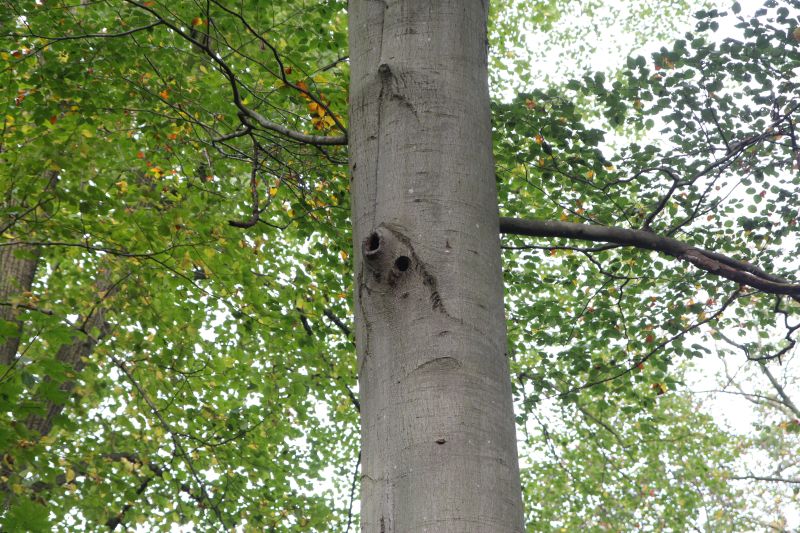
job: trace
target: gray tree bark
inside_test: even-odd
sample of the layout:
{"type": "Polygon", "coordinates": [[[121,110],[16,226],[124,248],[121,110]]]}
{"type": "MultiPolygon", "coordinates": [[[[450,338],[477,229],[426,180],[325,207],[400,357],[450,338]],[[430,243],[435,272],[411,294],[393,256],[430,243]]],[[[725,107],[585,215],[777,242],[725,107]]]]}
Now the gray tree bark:
{"type": "MultiPolygon", "coordinates": [[[[24,245],[7,245],[0,248],[0,319],[16,323],[18,328],[18,335],[0,341],[0,364],[7,365],[13,364],[19,347],[22,330],[22,322],[17,319],[18,309],[12,304],[27,292],[31,291],[38,265],[41,250],[37,247],[24,245]]],[[[24,212],[31,208],[25,204],[25,199],[15,195],[12,187],[9,191],[3,191],[2,206],[7,207],[17,207],[24,212]]],[[[58,172],[54,170],[46,170],[42,173],[44,189],[49,190],[55,186],[58,178],[58,172]]],[[[0,234],[13,227],[22,219],[13,216],[8,219],[0,219],[0,234]]]]}
{"type": "Polygon", "coordinates": [[[0,320],[17,323],[18,335],[0,341],[0,363],[7,366],[12,364],[16,356],[20,341],[22,324],[17,318],[18,310],[11,304],[23,294],[31,290],[38,261],[39,250],[29,246],[21,245],[17,246],[7,246],[0,248],[0,320]]]}
{"type": "Polygon", "coordinates": [[[457,0],[352,0],[349,7],[351,75],[350,144],[356,283],[355,305],[362,425],[362,530],[366,532],[518,532],[524,529],[511,388],[507,362],[503,295],[487,75],[487,2],[457,0]]]}

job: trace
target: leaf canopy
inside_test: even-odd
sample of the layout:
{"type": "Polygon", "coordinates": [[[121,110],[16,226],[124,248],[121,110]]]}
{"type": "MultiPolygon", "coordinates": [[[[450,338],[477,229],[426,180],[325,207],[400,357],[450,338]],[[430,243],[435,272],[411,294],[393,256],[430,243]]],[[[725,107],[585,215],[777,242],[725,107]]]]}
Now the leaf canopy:
{"type": "MultiPolygon", "coordinates": [[[[346,139],[348,74],[345,1],[200,2],[128,1],[78,2],[15,0],[0,9],[3,124],[0,148],[0,256],[37,265],[34,285],[26,288],[5,269],[0,341],[20,341],[12,357],[0,362],[0,480],[5,506],[0,521],[4,530],[103,530],[126,526],[165,531],[177,524],[199,529],[345,531],[357,523],[351,500],[357,489],[359,407],[350,319],[351,269],[346,139]]],[[[524,471],[529,527],[536,531],[592,528],[683,530],[701,525],[715,531],[735,531],[754,522],[729,476],[742,448],[683,392],[684,361],[704,356],[718,330],[758,336],[764,361],[792,355],[798,299],[759,292],[652,251],[610,245],[506,236],[505,264],[510,349],[520,430],[526,435],[524,471]]],[[[548,0],[532,11],[511,0],[493,3],[493,79],[497,93],[517,92],[493,103],[499,203],[502,215],[643,229],[749,262],[797,284],[798,139],[800,45],[797,1],[770,2],[753,17],[741,17],[737,37],[716,39],[721,11],[697,12],[697,29],[649,58],[632,57],[621,70],[536,89],[524,61],[528,29],[554,30],[575,5],[548,0]]]]}

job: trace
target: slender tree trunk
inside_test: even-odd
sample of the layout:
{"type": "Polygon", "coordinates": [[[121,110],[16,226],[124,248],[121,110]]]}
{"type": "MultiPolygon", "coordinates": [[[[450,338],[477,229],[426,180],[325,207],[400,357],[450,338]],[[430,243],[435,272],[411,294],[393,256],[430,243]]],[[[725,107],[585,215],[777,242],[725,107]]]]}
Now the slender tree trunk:
{"type": "MultiPolygon", "coordinates": [[[[106,320],[106,314],[107,308],[104,300],[108,292],[113,290],[109,273],[105,271],[98,272],[97,292],[101,293],[99,301],[86,317],[81,317],[82,322],[82,330],[86,333],[86,337],[76,335],[71,342],[61,346],[56,354],[57,360],[70,366],[73,374],[77,377],[86,365],[86,359],[90,357],[98,341],[102,339],[109,331],[110,327],[106,320]]],[[[41,416],[29,416],[25,423],[28,429],[35,430],[42,436],[48,435],[52,429],[55,418],[64,410],[65,404],[47,400],[45,404],[45,413],[41,416]]],[[[71,393],[76,383],[72,378],[61,383],[59,387],[62,392],[71,393]]]]}
{"type": "Polygon", "coordinates": [[[508,371],[499,242],[497,197],[494,180],[486,55],[487,3],[474,0],[352,0],[349,7],[351,64],[350,140],[356,277],[356,321],[362,425],[362,530],[368,532],[516,532],[524,530],[510,379],[508,371]]]}
{"type": "MultiPolygon", "coordinates": [[[[22,330],[22,323],[17,318],[18,309],[11,304],[26,293],[31,291],[39,260],[40,251],[38,247],[23,245],[7,245],[0,248],[0,320],[15,322],[18,328],[18,335],[0,341],[0,364],[11,365],[17,356],[22,330]]],[[[15,195],[13,188],[3,194],[2,202],[4,207],[17,207],[23,211],[28,207],[25,203],[25,199],[15,195]]],[[[45,170],[42,174],[44,191],[54,188],[58,178],[58,172],[54,170],[45,170]]],[[[15,224],[20,219],[13,218],[0,220],[0,234],[8,228],[15,229],[15,224]]]]}
{"type": "Polygon", "coordinates": [[[21,322],[17,320],[16,313],[19,311],[9,304],[31,289],[37,267],[39,251],[33,247],[20,245],[0,247],[0,320],[15,322],[18,328],[18,335],[0,341],[0,364],[11,365],[15,359],[19,345],[22,326],[21,322]]]}
{"type": "MultiPolygon", "coordinates": [[[[18,335],[0,340],[0,364],[8,366],[15,364],[23,331],[23,322],[17,319],[18,308],[13,305],[7,305],[19,300],[27,292],[31,292],[42,250],[38,247],[21,244],[0,247],[0,319],[17,323],[18,335]]],[[[87,335],[81,336],[76,334],[72,342],[60,346],[56,354],[57,360],[70,366],[76,376],[85,366],[85,359],[90,356],[98,340],[107,333],[106,310],[105,299],[113,288],[111,277],[107,270],[99,269],[95,288],[100,296],[100,300],[81,320],[81,328],[87,335]]],[[[47,400],[44,416],[29,416],[25,423],[28,428],[44,436],[50,433],[55,418],[63,411],[64,405],[47,400]]],[[[47,170],[42,174],[46,181],[45,190],[52,190],[56,185],[59,173],[54,170],[47,170]]],[[[6,205],[26,207],[21,200],[10,195],[5,201],[6,205]]],[[[62,391],[69,392],[74,388],[74,380],[68,380],[59,385],[62,391]]],[[[10,221],[2,220],[0,226],[4,226],[10,221]]]]}

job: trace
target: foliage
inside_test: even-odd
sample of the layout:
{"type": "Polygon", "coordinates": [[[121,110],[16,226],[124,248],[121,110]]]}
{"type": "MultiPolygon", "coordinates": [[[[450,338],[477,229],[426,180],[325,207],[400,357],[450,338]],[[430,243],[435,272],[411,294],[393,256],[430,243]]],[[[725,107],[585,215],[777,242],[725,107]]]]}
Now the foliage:
{"type": "MultiPolygon", "coordinates": [[[[538,218],[632,228],[680,238],[695,246],[752,260],[776,274],[792,278],[798,253],[796,191],[800,181],[795,123],[800,93],[796,72],[800,62],[800,43],[794,32],[799,23],[784,5],[738,22],[741,37],[715,43],[706,33],[716,28],[722,12],[700,11],[697,31],[647,59],[632,57],[615,80],[599,73],[571,82],[565,87],[520,94],[511,104],[494,104],[501,215],[524,217],[534,210],[538,218]],[[604,128],[589,126],[579,103],[587,101],[603,111],[604,128]],[[639,131],[639,139],[630,145],[614,137],[614,131],[639,131]]],[[[569,413],[589,404],[595,416],[626,437],[658,441],[668,432],[678,432],[681,425],[704,425],[714,435],[713,424],[690,418],[691,406],[677,403],[670,410],[676,426],[666,431],[651,423],[649,436],[627,417],[643,412],[656,417],[667,392],[681,387],[682,373],[675,370],[675,360],[709,355],[708,336],[729,328],[761,338],[766,347],[761,356],[764,361],[777,360],[793,349],[797,304],[783,296],[769,296],[643,250],[604,244],[589,247],[562,240],[534,246],[516,236],[507,238],[506,283],[510,318],[509,337],[517,357],[518,393],[525,409],[520,421],[535,415],[544,400],[560,399],[564,421],[575,419],[569,413]],[[788,319],[774,328],[776,310],[788,319]]],[[[590,459],[598,442],[611,437],[602,425],[591,438],[583,420],[549,438],[541,431],[531,444],[535,452],[547,443],[559,450],[565,441],[573,444],[566,458],[554,451],[549,465],[532,468],[538,479],[561,480],[564,497],[581,500],[601,489],[573,491],[577,482],[603,487],[603,472],[582,473],[591,463],[607,469],[608,458],[590,459]],[[564,471],[573,478],[560,478],[547,468],[564,471]]],[[[533,489],[529,509],[542,509],[535,530],[547,530],[545,517],[557,516],[569,531],[608,506],[594,498],[588,510],[571,515],[560,503],[542,504],[542,494],[560,494],[551,484],[533,489]]],[[[680,483],[671,478],[672,502],[684,509],[684,517],[650,523],[657,529],[684,530],[692,507],[680,493],[680,483]]],[[[615,503],[619,515],[610,528],[632,529],[644,521],[642,512],[625,514],[623,504],[615,503]]],[[[688,439],[682,443],[713,462],[709,449],[721,450],[720,445],[688,439]]],[[[655,486],[670,476],[650,472],[650,477],[626,483],[655,486]]],[[[719,479],[708,478],[704,497],[721,497],[719,479]]],[[[734,522],[711,530],[738,530],[734,522]]],[[[641,454],[659,453],[656,445],[641,454]]],[[[653,506],[659,521],[666,515],[653,506]]],[[[609,492],[612,502],[621,495],[609,492]]]]}
{"type": "Polygon", "coordinates": [[[734,416],[724,424],[747,424],[743,435],[736,443],[740,451],[736,471],[730,478],[734,484],[749,488],[744,495],[748,506],[761,511],[754,516],[760,519],[760,526],[775,530],[788,529],[800,502],[800,468],[796,458],[800,449],[800,410],[797,406],[798,380],[796,352],[784,357],[780,365],[753,364],[752,360],[767,354],[771,348],[755,340],[734,340],[722,335],[715,349],[723,365],[715,387],[699,392],[709,400],[731,404],[734,400],[739,403],[733,410],[738,413],[751,413],[751,416],[734,416]]]}
{"type": "MultiPolygon", "coordinates": [[[[346,148],[348,63],[345,2],[320,0],[172,2],[160,1],[47,2],[12,0],[0,10],[0,67],[4,104],[0,164],[0,252],[39,259],[35,285],[0,303],[15,313],[0,323],[0,337],[22,339],[14,359],[0,366],[0,434],[3,530],[111,530],[121,525],[167,531],[174,523],[200,529],[344,531],[356,522],[351,507],[358,461],[358,403],[350,318],[351,269],[346,148]],[[87,345],[77,362],[60,357],[64,347],[87,345]],[[53,414],[52,431],[32,423],[53,414]]],[[[539,247],[509,236],[506,263],[509,324],[520,426],[528,431],[525,496],[532,530],[591,527],[679,530],[700,524],[731,531],[748,523],[728,476],[740,449],[680,391],[682,374],[674,362],[703,355],[709,328],[764,332],[767,359],[793,347],[789,318],[797,315],[797,303],[740,286],[650,252],[607,245],[582,248],[558,240],[539,247]],[[735,514],[712,518],[699,514],[703,506],[735,514]],[[787,327],[769,330],[777,312],[787,327]]],[[[646,229],[749,260],[791,280],[797,251],[797,143],[794,125],[798,103],[798,3],[791,1],[741,21],[741,39],[714,43],[718,11],[701,11],[697,31],[648,59],[632,58],[620,73],[588,75],[563,87],[531,91],[526,71],[506,56],[523,47],[525,24],[554,28],[567,3],[545,2],[519,25],[520,3],[493,3],[494,82],[514,74],[524,91],[511,102],[494,103],[500,208],[503,214],[646,229]],[[612,137],[619,131],[638,136],[633,144],[612,137]],[[586,107],[603,109],[602,119],[583,114],[586,107]]]]}
{"type": "Polygon", "coordinates": [[[267,117],[314,131],[322,112],[309,113],[310,101],[282,80],[307,84],[332,110],[345,111],[346,63],[333,64],[346,48],[341,4],[326,2],[299,7],[293,2],[241,6],[266,36],[281,27],[282,72],[257,37],[242,31],[238,16],[216,5],[211,25],[195,5],[99,3],[69,9],[55,3],[11,2],[1,12],[14,43],[2,52],[5,100],[2,177],[4,197],[22,201],[3,205],[4,244],[23,241],[42,245],[42,263],[36,287],[16,301],[26,334],[18,361],[3,370],[3,420],[0,430],[10,502],[4,529],[41,528],[29,519],[59,523],[79,509],[75,530],[91,529],[120,520],[166,529],[171,522],[214,524],[246,523],[255,528],[288,523],[320,530],[343,520],[347,502],[312,488],[335,472],[348,480],[355,461],[356,416],[345,385],[354,382],[352,353],[344,334],[322,318],[324,308],[347,318],[345,296],[348,292],[346,225],[348,210],[344,169],[301,145],[277,142],[268,132],[218,143],[210,139],[232,133],[240,123],[231,101],[231,88],[212,61],[166,25],[211,32],[216,50],[236,69],[241,98],[267,117]],[[91,354],[78,378],[53,357],[60,344],[69,343],[95,305],[108,308],[113,329],[91,354]],[[30,414],[43,414],[43,397],[69,405],[53,433],[40,439],[23,424],[30,414]],[[258,145],[257,182],[262,222],[260,231],[246,232],[227,223],[249,217],[252,146],[258,145]],[[156,7],[167,21],[123,38],[57,38],[129,31],[153,24],[156,7]],[[60,381],[79,378],[68,394],[57,391],[60,381]],[[98,276],[111,280],[111,288],[98,288],[98,276]],[[58,182],[50,185],[47,170],[57,170],[58,182]],[[330,30],[312,41],[320,26],[330,30]],[[312,329],[304,334],[303,317],[312,329]]]}
{"type": "Polygon", "coordinates": [[[690,2],[683,0],[666,3],[645,2],[634,0],[607,2],[596,0],[544,0],[533,2],[526,0],[499,0],[490,3],[491,22],[489,35],[490,47],[490,79],[496,92],[504,97],[511,91],[515,93],[535,87],[559,85],[587,71],[603,71],[607,74],[615,73],[619,66],[608,58],[622,59],[633,50],[643,45],[671,38],[687,21],[691,9],[708,2],[690,2]]]}
{"type": "MultiPolygon", "coordinates": [[[[619,530],[686,531],[701,523],[710,531],[744,531],[753,525],[746,512],[746,501],[741,492],[728,487],[727,472],[737,453],[729,436],[716,428],[715,422],[706,415],[697,412],[697,405],[684,396],[672,394],[661,397],[648,407],[636,410],[623,406],[577,401],[569,405],[560,404],[549,413],[541,407],[531,419],[527,443],[534,461],[524,470],[526,507],[529,516],[528,527],[533,531],[619,530]]],[[[643,386],[637,392],[644,399],[653,393],[643,386]]]]}

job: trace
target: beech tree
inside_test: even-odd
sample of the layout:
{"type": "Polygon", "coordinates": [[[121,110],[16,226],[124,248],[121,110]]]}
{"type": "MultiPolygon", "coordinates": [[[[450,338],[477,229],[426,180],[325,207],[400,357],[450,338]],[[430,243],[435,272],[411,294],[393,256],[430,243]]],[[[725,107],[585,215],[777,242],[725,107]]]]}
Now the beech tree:
{"type": "Polygon", "coordinates": [[[0,439],[4,530],[114,530],[121,527],[317,531],[485,531],[632,529],[737,531],[775,520],[765,511],[748,508],[748,487],[797,484],[797,465],[782,463],[780,473],[738,471],[744,448],[700,408],[682,385],[686,362],[709,353],[712,339],[734,347],[765,372],[778,399],[777,439],[757,441],[778,459],[796,444],[799,424],[789,390],[768,370],[794,356],[800,286],[796,276],[798,249],[800,3],[770,1],[752,15],[733,3],[739,36],[716,38],[722,10],[699,10],[695,29],[648,58],[632,56],[618,72],[589,74],[564,84],[537,85],[520,52],[527,27],[551,28],[571,4],[405,0],[188,2],[128,1],[76,2],[5,1],[0,59],[5,91],[0,167],[0,439]],[[491,98],[489,83],[508,78],[516,96],[491,98]]]}

